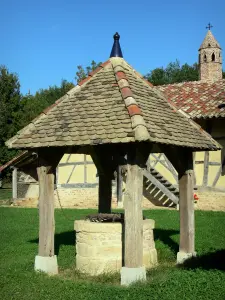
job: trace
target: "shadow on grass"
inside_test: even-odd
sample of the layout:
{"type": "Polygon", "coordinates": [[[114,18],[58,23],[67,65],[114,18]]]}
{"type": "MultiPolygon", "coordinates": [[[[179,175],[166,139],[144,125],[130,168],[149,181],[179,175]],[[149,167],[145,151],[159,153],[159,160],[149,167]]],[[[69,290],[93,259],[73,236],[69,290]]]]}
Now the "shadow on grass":
{"type": "Polygon", "coordinates": [[[166,229],[159,229],[155,228],[153,232],[154,232],[154,238],[155,240],[159,240],[166,245],[176,254],[179,250],[179,244],[173,241],[173,239],[171,239],[171,236],[178,234],[179,234],[179,232],[178,230],[166,229]]]}
{"type": "MultiPolygon", "coordinates": [[[[59,250],[61,245],[70,245],[75,246],[76,242],[76,232],[74,231],[66,231],[68,232],[56,233],[55,236],[55,254],[57,255],[59,254],[59,250]]],[[[31,240],[28,242],[35,243],[39,244],[39,239],[37,238],[38,239],[31,240]]]]}
{"type": "Polygon", "coordinates": [[[199,256],[194,257],[185,261],[181,266],[180,264],[180,268],[191,269],[195,269],[200,268],[206,270],[216,269],[218,270],[225,271],[225,250],[217,250],[219,251],[212,252],[199,256]]]}

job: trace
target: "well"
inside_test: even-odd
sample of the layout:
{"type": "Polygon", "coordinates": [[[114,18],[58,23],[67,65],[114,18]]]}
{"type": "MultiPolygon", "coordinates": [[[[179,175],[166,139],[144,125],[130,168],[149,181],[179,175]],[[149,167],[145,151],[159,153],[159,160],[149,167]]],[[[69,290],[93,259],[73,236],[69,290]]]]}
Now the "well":
{"type": "MultiPolygon", "coordinates": [[[[76,266],[79,271],[93,275],[97,275],[102,273],[120,271],[122,266],[123,255],[122,244],[124,240],[124,225],[120,223],[97,223],[85,220],[75,221],[76,241],[76,266]]],[[[155,220],[147,219],[143,221],[143,263],[146,268],[150,268],[157,265],[157,255],[153,235],[153,230],[155,226],[155,220]]]]}

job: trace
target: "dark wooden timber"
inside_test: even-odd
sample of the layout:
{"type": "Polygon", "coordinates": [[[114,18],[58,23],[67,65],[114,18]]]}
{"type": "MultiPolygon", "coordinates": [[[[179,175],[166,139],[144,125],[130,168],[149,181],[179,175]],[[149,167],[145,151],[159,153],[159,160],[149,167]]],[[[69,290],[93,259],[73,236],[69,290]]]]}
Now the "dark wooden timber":
{"type": "Polygon", "coordinates": [[[39,256],[54,256],[54,234],[55,230],[54,211],[54,180],[56,172],[56,167],[59,161],[63,154],[55,150],[51,149],[52,153],[48,150],[44,151],[39,151],[38,156],[38,165],[37,170],[39,182],[39,256]]]}
{"type": "Polygon", "coordinates": [[[182,154],[183,158],[182,160],[183,164],[183,168],[178,171],[179,177],[179,195],[180,199],[179,203],[180,217],[180,243],[179,250],[180,252],[193,253],[195,252],[195,233],[194,210],[194,201],[193,197],[194,193],[194,181],[193,160],[193,156],[191,151],[185,149],[182,154]]]}

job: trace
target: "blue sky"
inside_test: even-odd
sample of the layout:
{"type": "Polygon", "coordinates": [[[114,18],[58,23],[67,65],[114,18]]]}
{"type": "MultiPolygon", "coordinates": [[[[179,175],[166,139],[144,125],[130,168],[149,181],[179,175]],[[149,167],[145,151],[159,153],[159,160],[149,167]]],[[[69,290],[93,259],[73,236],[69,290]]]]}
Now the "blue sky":
{"type": "Polygon", "coordinates": [[[74,78],[78,65],[88,66],[93,58],[96,62],[108,60],[113,42],[112,36],[117,30],[121,36],[120,42],[124,57],[138,72],[145,74],[150,70],[161,66],[165,66],[170,62],[178,59],[182,64],[186,62],[191,64],[197,61],[198,55],[197,51],[206,33],[205,27],[209,21],[213,24],[212,32],[224,50],[225,57],[225,0],[157,0],[124,0],[102,1],[90,0],[81,1],[73,0],[34,0],[0,0],[1,18],[1,31],[0,64],[6,65],[11,72],[15,72],[19,75],[21,86],[21,91],[34,93],[41,88],[46,88],[50,85],[60,84],[62,78],[75,82],[74,78]]]}

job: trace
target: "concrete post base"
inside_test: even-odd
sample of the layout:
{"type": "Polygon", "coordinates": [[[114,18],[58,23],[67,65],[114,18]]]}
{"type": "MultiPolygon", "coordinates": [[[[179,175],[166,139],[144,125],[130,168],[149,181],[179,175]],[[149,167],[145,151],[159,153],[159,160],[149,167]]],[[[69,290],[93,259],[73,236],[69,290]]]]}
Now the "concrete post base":
{"type": "Polygon", "coordinates": [[[196,252],[190,253],[182,252],[178,252],[177,255],[177,264],[181,264],[185,262],[187,260],[191,258],[196,256],[197,254],[196,252]]]}
{"type": "Polygon", "coordinates": [[[41,271],[46,273],[50,275],[53,275],[58,274],[58,267],[57,260],[57,256],[55,255],[51,257],[45,257],[37,255],[35,258],[35,265],[34,267],[35,271],[41,271]]]}
{"type": "Polygon", "coordinates": [[[121,270],[121,285],[123,285],[127,286],[138,281],[145,281],[146,279],[146,271],[145,267],[134,268],[122,267],[121,270]]]}

